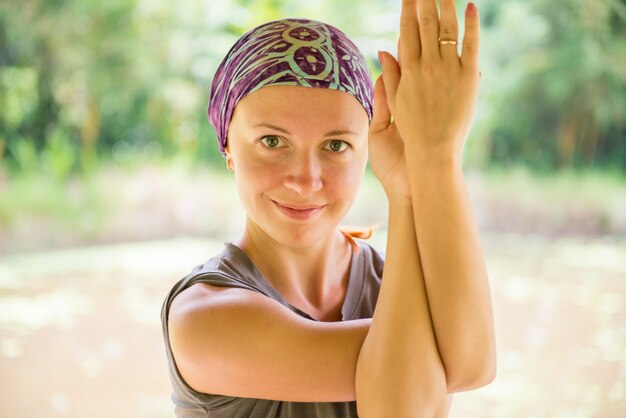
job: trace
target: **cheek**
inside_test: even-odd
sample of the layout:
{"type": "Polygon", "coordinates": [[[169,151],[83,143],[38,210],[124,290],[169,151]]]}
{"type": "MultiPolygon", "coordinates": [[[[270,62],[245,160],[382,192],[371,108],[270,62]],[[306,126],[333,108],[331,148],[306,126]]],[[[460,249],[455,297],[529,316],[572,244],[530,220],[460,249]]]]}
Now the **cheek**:
{"type": "Polygon", "coordinates": [[[260,162],[251,158],[243,160],[236,167],[235,172],[238,188],[243,199],[250,199],[254,195],[277,187],[280,183],[280,179],[276,165],[260,162]]]}
{"type": "Polygon", "coordinates": [[[348,202],[352,202],[357,194],[363,177],[364,167],[359,164],[350,164],[345,166],[331,167],[327,170],[326,176],[324,180],[324,188],[327,194],[331,194],[337,198],[348,202]]]}

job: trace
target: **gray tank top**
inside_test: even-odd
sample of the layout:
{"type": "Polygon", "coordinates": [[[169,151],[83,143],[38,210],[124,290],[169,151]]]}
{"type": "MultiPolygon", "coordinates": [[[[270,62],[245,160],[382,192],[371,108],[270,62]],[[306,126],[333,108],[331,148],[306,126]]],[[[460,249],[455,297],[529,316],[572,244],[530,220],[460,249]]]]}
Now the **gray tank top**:
{"type": "MultiPolygon", "coordinates": [[[[230,242],[224,242],[225,247],[220,254],[193,268],[190,273],[173,286],[162,305],[161,318],[170,378],[172,385],[172,399],[177,417],[186,418],[208,417],[213,418],[340,418],[357,417],[356,408],[356,401],[342,402],[294,402],[226,396],[215,394],[200,393],[191,388],[184,380],[178,370],[170,347],[167,323],[169,309],[172,301],[181,291],[196,283],[207,283],[220,286],[242,288],[261,293],[278,302],[299,315],[311,320],[315,320],[306,313],[291,305],[268,283],[244,251],[230,242]]],[[[373,248],[367,242],[351,239],[353,247],[346,297],[341,311],[342,321],[353,320],[372,317],[379,292],[384,264],[384,255],[373,248]]]]}

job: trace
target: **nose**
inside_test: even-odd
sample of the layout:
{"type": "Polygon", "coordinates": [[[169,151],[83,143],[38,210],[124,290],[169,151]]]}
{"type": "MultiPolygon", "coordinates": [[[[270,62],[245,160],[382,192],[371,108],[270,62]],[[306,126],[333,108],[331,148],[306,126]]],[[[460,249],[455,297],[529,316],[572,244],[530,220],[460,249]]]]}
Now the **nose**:
{"type": "Polygon", "coordinates": [[[284,178],[284,186],[294,191],[304,198],[308,197],[317,191],[321,189],[323,184],[321,176],[322,172],[320,163],[316,155],[312,153],[308,153],[295,158],[290,161],[288,171],[284,178]]]}

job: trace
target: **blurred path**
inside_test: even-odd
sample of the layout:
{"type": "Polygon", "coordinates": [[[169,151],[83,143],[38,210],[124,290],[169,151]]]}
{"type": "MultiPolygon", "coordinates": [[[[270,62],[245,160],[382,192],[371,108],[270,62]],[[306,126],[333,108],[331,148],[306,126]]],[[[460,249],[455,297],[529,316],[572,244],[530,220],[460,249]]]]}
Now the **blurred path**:
{"type": "Polygon", "coordinates": [[[496,326],[498,355],[498,374],[494,383],[478,390],[456,394],[450,418],[482,417],[511,418],[625,418],[626,414],[626,243],[609,238],[590,240],[548,239],[537,236],[487,236],[483,239],[491,282],[496,326]]]}
{"type": "MultiPolygon", "coordinates": [[[[169,288],[195,266],[222,249],[222,241],[179,239],[97,247],[90,247],[0,258],[0,417],[173,417],[159,317],[162,300],[169,288]]],[[[623,418],[626,405],[626,242],[612,239],[576,240],[555,240],[532,236],[482,234],[492,286],[498,343],[498,378],[490,386],[474,391],[456,394],[450,418],[522,417],[569,418],[623,418]]],[[[384,250],[384,230],[372,239],[372,245],[384,250]]]]}

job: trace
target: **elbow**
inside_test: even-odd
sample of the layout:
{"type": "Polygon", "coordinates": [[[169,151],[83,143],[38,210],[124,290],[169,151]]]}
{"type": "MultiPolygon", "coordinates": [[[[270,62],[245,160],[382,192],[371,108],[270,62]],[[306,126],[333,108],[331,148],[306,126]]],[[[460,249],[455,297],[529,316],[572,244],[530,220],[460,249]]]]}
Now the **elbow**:
{"type": "Polygon", "coordinates": [[[490,384],[495,380],[497,373],[497,367],[495,358],[489,365],[482,370],[482,372],[474,382],[475,388],[486,386],[490,384]]]}
{"type": "Polygon", "coordinates": [[[496,345],[494,340],[491,344],[481,344],[473,346],[471,349],[467,347],[457,354],[456,358],[453,357],[454,362],[445,363],[445,368],[448,392],[451,393],[471,390],[486,386],[495,380],[497,372],[497,366],[496,345]]]}
{"type": "Polygon", "coordinates": [[[497,372],[497,366],[495,358],[493,360],[475,365],[469,370],[453,373],[447,373],[447,385],[448,393],[458,392],[471,390],[486,386],[493,382],[495,380],[497,372]]]}

